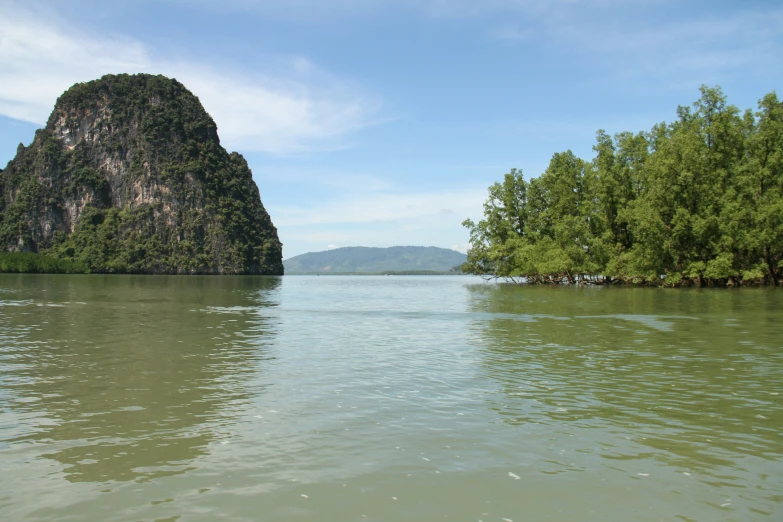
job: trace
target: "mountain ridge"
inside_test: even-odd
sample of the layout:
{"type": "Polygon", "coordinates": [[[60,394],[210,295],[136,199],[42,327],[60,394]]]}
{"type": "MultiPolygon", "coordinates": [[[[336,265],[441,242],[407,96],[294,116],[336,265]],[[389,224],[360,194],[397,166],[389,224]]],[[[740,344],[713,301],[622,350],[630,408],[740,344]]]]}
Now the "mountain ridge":
{"type": "Polygon", "coordinates": [[[397,271],[426,271],[447,272],[455,266],[466,262],[466,255],[453,250],[436,247],[413,246],[375,247],[362,247],[344,247],[318,252],[311,252],[294,256],[283,261],[286,273],[375,273],[397,271]]]}

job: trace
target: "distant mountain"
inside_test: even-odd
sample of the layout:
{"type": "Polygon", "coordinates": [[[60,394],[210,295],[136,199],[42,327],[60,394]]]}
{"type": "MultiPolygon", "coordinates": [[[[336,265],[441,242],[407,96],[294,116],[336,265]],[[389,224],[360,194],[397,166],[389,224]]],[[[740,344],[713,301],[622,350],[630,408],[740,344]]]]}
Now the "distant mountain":
{"type": "Polygon", "coordinates": [[[386,248],[362,247],[345,247],[319,252],[306,253],[283,261],[286,274],[301,273],[378,273],[386,271],[404,271],[421,270],[446,272],[455,266],[466,262],[466,255],[459,252],[443,248],[414,246],[398,246],[386,248]]]}

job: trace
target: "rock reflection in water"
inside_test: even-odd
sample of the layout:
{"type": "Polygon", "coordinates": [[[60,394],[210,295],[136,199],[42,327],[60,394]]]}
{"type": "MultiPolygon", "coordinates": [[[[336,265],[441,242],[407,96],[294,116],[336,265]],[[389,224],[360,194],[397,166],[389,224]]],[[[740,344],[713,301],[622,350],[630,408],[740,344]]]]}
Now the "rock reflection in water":
{"type": "Polygon", "coordinates": [[[266,348],[275,330],[264,311],[276,305],[279,278],[243,277],[219,281],[210,277],[143,277],[107,276],[96,285],[96,277],[4,276],[0,284],[15,277],[12,287],[24,286],[26,301],[15,301],[13,292],[4,292],[0,316],[4,346],[0,364],[7,378],[4,386],[3,442],[47,443],[46,456],[62,464],[63,475],[72,482],[142,480],[184,472],[193,460],[204,454],[237,409],[252,395],[264,391],[252,388],[252,379],[274,355],[266,348]]]}

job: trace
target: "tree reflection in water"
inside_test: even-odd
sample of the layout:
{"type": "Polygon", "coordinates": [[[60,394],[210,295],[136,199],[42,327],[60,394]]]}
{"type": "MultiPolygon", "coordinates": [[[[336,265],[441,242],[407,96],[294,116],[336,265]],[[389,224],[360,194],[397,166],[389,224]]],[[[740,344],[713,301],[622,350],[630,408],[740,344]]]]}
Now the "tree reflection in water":
{"type": "Polygon", "coordinates": [[[478,285],[469,287],[471,311],[476,319],[472,327],[481,347],[484,372],[502,389],[502,400],[490,399],[490,406],[507,424],[543,428],[551,432],[583,438],[585,451],[595,452],[605,459],[630,460],[648,458],[685,469],[701,468],[714,474],[742,472],[745,458],[772,462],[783,455],[779,438],[783,423],[779,414],[783,405],[775,390],[783,380],[783,354],[780,350],[783,328],[779,320],[780,296],[775,291],[747,289],[741,291],[685,289],[540,287],[504,285],[478,285]]]}

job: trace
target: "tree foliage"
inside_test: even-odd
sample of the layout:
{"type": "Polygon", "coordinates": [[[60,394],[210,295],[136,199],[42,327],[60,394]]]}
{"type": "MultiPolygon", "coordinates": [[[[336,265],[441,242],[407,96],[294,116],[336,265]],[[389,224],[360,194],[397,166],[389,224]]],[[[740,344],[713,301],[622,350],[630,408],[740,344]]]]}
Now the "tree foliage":
{"type": "Polygon", "coordinates": [[[527,181],[516,168],[490,187],[482,221],[466,220],[471,245],[464,271],[487,276],[540,283],[575,282],[601,283],[624,282],[666,285],[731,285],[761,283],[779,285],[783,271],[783,104],[773,92],[759,101],[758,111],[742,111],[728,103],[720,88],[701,87],[701,98],[690,107],[679,107],[674,123],[657,125],[645,133],[622,132],[612,137],[603,131],[598,131],[592,162],[579,159],[570,151],[554,154],[545,173],[527,181]]]}
{"type": "Polygon", "coordinates": [[[74,274],[89,273],[88,267],[81,263],[28,252],[0,252],[0,273],[55,273],[74,274]]]}

